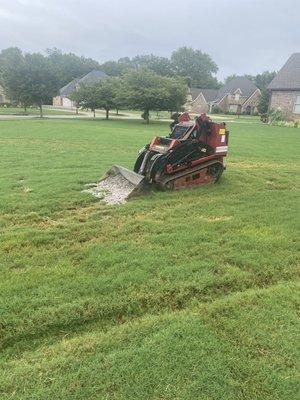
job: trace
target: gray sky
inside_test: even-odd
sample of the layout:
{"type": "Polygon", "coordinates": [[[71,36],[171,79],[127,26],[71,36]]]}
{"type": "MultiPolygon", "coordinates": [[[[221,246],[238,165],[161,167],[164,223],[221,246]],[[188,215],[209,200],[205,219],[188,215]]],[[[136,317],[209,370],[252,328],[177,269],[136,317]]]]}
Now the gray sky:
{"type": "Polygon", "coordinates": [[[126,56],[151,53],[168,57],[174,49],[184,45],[199,49],[210,54],[219,67],[218,78],[222,79],[232,73],[241,74],[245,73],[254,74],[267,70],[278,70],[292,52],[300,52],[300,0],[152,0],[0,0],[0,50],[10,46],[17,46],[26,51],[43,51],[47,48],[57,47],[65,51],[91,57],[101,62],[126,56]]]}

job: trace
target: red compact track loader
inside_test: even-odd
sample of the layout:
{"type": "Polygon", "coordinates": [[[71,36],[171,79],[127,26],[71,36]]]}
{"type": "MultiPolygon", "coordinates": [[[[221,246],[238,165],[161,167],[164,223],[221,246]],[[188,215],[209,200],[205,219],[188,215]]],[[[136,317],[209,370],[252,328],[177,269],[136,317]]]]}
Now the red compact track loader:
{"type": "Polygon", "coordinates": [[[126,198],[145,192],[151,185],[155,185],[162,189],[176,189],[217,182],[225,168],[224,163],[224,158],[227,154],[228,148],[228,139],[229,133],[226,129],[225,123],[213,123],[210,118],[203,114],[190,121],[189,113],[183,113],[179,118],[179,122],[174,126],[170,135],[163,137],[156,136],[140,151],[134,166],[134,172],[120,166],[115,165],[108,171],[101,181],[105,181],[117,176],[129,184],[132,190],[127,194],[126,198]]]}

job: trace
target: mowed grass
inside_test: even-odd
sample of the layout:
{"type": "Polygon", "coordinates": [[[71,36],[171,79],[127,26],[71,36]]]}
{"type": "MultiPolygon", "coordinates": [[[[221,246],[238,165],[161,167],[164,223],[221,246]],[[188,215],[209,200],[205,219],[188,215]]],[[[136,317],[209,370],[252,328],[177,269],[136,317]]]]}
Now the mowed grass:
{"type": "MultiPolygon", "coordinates": [[[[34,107],[28,107],[26,112],[24,108],[16,107],[0,107],[0,116],[3,115],[34,115],[38,116],[40,115],[40,111],[38,108],[34,107]]],[[[53,109],[45,107],[43,107],[43,115],[52,115],[50,114],[58,115],[56,114],[63,115],[70,115],[74,114],[75,116],[75,111],[63,109],[53,109]]]]}
{"type": "Polygon", "coordinates": [[[298,399],[297,361],[299,357],[297,309],[299,297],[297,290],[299,206],[299,132],[295,129],[243,123],[230,123],[230,151],[225,172],[219,184],[172,192],[153,192],[150,196],[136,198],[121,206],[108,206],[81,192],[85,183],[95,182],[114,162],[132,168],[138,149],[154,135],[168,133],[168,123],[155,122],[147,126],[140,121],[34,120],[34,121],[0,121],[0,196],[1,218],[0,263],[1,322],[0,331],[2,342],[0,384],[0,399],[234,399],[298,399]]]}

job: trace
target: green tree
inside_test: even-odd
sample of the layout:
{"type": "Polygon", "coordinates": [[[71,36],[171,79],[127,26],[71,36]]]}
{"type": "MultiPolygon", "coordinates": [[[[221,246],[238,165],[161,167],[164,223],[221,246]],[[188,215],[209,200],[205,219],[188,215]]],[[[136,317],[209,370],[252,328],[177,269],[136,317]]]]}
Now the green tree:
{"type": "Polygon", "coordinates": [[[186,98],[187,88],[181,80],[176,83],[176,80],[168,77],[163,77],[146,68],[141,68],[136,71],[132,71],[124,76],[124,82],[123,91],[127,107],[143,110],[142,118],[149,124],[149,120],[150,110],[174,110],[181,107],[185,102],[186,98]]]}
{"type": "Polygon", "coordinates": [[[219,84],[217,80],[213,75],[218,71],[218,67],[208,54],[204,53],[199,50],[195,50],[190,47],[182,47],[172,53],[171,57],[171,61],[175,69],[176,74],[185,77],[189,77],[191,80],[191,85],[196,87],[207,88],[218,88],[219,84]]]}
{"type": "Polygon", "coordinates": [[[265,88],[261,90],[261,96],[258,103],[257,108],[259,113],[262,114],[266,114],[268,111],[270,94],[268,90],[265,88]]]}
{"type": "Polygon", "coordinates": [[[165,110],[170,111],[171,115],[175,111],[181,111],[182,107],[186,102],[187,94],[187,90],[188,88],[184,79],[174,78],[169,78],[163,80],[168,92],[163,108],[165,110]]]}
{"type": "Polygon", "coordinates": [[[42,105],[50,102],[57,91],[59,87],[59,82],[52,70],[47,58],[40,54],[36,53],[37,54],[25,54],[24,59],[24,65],[22,69],[23,77],[23,94],[26,96],[27,104],[39,106],[40,111],[40,116],[43,117],[43,112],[42,105]]]}
{"type": "Polygon", "coordinates": [[[24,58],[21,50],[15,47],[5,49],[0,52],[0,82],[4,89],[6,94],[9,98],[12,103],[20,104],[24,105],[25,109],[27,104],[26,99],[26,94],[23,89],[24,85],[24,58]]]}
{"type": "Polygon", "coordinates": [[[101,69],[100,64],[96,61],[92,59],[78,56],[72,53],[62,53],[62,51],[56,48],[47,50],[47,57],[52,73],[55,75],[59,85],[59,87],[62,87],[74,79],[84,75],[88,73],[94,69],[101,69]]]}
{"type": "Polygon", "coordinates": [[[120,97],[119,99],[118,94],[121,89],[120,79],[115,77],[111,77],[109,78],[103,79],[96,83],[97,89],[98,102],[99,108],[106,110],[106,119],[108,119],[110,110],[119,108],[121,104],[120,97]]]}
{"type": "Polygon", "coordinates": [[[40,116],[43,116],[42,104],[50,101],[57,91],[59,87],[59,82],[55,75],[47,58],[40,54],[27,54],[23,55],[19,49],[15,48],[10,48],[1,52],[0,59],[0,67],[1,81],[8,96],[13,101],[18,104],[23,104],[25,107],[31,105],[37,105],[40,110],[40,116]]]}
{"type": "Polygon", "coordinates": [[[157,74],[163,76],[174,76],[175,72],[174,67],[172,63],[169,59],[165,57],[161,57],[152,54],[148,55],[138,55],[133,58],[132,57],[131,63],[132,67],[136,70],[140,68],[144,68],[145,67],[151,70],[157,74]]]}
{"type": "Polygon", "coordinates": [[[78,107],[87,108],[92,109],[95,118],[95,109],[104,109],[106,112],[106,119],[108,119],[110,110],[118,108],[121,104],[118,95],[119,90],[120,92],[121,84],[120,79],[115,77],[110,77],[86,84],[81,84],[70,96],[71,100],[75,101],[78,107]]]}
{"type": "Polygon", "coordinates": [[[108,75],[111,76],[121,76],[133,69],[129,58],[122,58],[124,59],[120,59],[117,61],[108,61],[104,63],[100,66],[100,69],[108,75]]]}
{"type": "Polygon", "coordinates": [[[97,89],[94,81],[90,83],[83,83],[75,90],[70,94],[70,99],[74,101],[76,103],[77,107],[80,107],[86,109],[90,109],[93,113],[94,118],[95,116],[95,112],[98,107],[99,109],[99,105],[97,89]]]}

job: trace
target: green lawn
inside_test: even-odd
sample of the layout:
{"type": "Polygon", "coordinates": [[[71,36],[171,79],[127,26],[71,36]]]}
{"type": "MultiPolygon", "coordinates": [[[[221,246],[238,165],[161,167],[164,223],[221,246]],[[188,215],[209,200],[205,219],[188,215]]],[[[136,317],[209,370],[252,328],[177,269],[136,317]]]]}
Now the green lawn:
{"type": "Polygon", "coordinates": [[[81,192],[84,184],[96,181],[114,162],[131,168],[138,149],[154,135],[168,133],[168,123],[154,122],[148,126],[139,121],[82,120],[0,121],[0,218],[1,311],[0,332],[2,340],[0,387],[0,399],[60,399],[128,399],[251,400],[298,399],[296,360],[299,356],[297,310],[297,279],[299,224],[299,132],[295,129],[243,123],[230,123],[230,151],[225,172],[219,184],[172,192],[154,192],[150,196],[136,198],[121,206],[108,206],[81,192]]]}
{"type": "MultiPolygon", "coordinates": [[[[17,107],[0,107],[0,115],[35,115],[39,116],[40,115],[40,111],[38,108],[32,107],[27,108],[26,113],[24,109],[25,108],[17,107]]],[[[43,107],[43,114],[46,115],[67,115],[74,114],[75,116],[75,111],[68,110],[64,109],[58,110],[60,109],[53,109],[45,107],[43,107]]]]}

